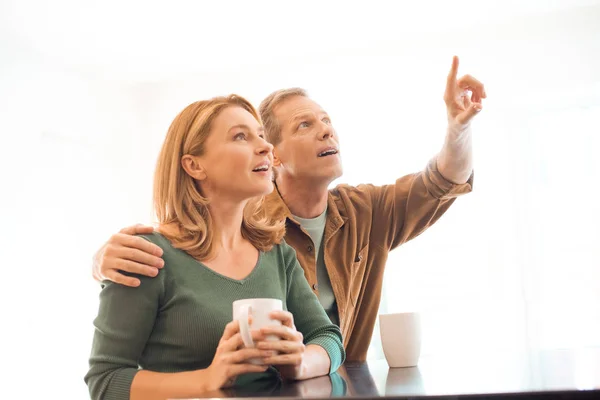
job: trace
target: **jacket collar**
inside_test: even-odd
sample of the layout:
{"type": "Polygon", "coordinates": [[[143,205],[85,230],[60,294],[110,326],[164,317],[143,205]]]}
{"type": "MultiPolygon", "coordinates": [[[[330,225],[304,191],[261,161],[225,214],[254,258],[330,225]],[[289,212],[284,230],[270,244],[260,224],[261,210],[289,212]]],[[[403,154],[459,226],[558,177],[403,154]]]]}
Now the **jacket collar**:
{"type": "MultiPolygon", "coordinates": [[[[331,235],[341,227],[348,219],[344,214],[345,209],[341,200],[337,194],[337,190],[333,189],[328,191],[327,225],[326,230],[331,235]]],[[[293,215],[284,201],[275,182],[274,183],[274,190],[268,195],[265,198],[264,204],[269,214],[277,219],[277,220],[286,219],[297,225],[300,225],[298,221],[294,219],[293,215]]]]}

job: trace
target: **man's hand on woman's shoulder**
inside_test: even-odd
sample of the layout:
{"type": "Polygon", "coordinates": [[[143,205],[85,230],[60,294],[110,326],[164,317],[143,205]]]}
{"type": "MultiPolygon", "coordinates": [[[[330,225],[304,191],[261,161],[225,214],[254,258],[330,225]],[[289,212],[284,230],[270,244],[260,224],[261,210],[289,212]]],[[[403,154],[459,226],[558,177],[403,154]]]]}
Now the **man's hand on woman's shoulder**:
{"type": "Polygon", "coordinates": [[[108,280],[120,284],[132,287],[140,286],[140,279],[124,275],[121,271],[153,277],[158,274],[158,270],[164,266],[164,262],[161,257],[163,252],[160,247],[136,235],[141,234],[148,234],[154,231],[153,226],[136,225],[124,228],[118,233],[113,235],[94,255],[92,269],[93,277],[98,281],[108,280]]]}

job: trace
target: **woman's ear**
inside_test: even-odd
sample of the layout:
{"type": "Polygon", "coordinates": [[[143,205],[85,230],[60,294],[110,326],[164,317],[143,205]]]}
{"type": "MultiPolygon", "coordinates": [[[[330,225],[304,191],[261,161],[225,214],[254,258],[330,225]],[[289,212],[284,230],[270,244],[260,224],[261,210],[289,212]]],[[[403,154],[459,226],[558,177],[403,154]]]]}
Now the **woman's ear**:
{"type": "Polygon", "coordinates": [[[206,171],[202,165],[201,165],[199,157],[194,156],[190,155],[184,155],[181,160],[181,164],[183,168],[186,172],[189,175],[193,178],[200,181],[206,179],[207,175],[206,176],[206,171]]]}

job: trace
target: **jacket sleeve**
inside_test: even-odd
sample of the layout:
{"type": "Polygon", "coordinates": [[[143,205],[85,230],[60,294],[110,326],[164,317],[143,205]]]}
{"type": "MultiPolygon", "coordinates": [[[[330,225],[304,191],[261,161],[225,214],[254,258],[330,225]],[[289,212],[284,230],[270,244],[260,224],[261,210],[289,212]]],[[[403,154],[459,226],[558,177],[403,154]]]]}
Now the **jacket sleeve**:
{"type": "Polygon", "coordinates": [[[445,179],[439,172],[437,168],[437,158],[433,158],[427,165],[424,171],[404,176],[396,180],[395,184],[380,186],[369,186],[373,209],[373,228],[372,237],[376,242],[390,250],[418,236],[437,221],[448,209],[458,196],[472,191],[473,181],[473,173],[465,184],[455,184],[445,179]]]}

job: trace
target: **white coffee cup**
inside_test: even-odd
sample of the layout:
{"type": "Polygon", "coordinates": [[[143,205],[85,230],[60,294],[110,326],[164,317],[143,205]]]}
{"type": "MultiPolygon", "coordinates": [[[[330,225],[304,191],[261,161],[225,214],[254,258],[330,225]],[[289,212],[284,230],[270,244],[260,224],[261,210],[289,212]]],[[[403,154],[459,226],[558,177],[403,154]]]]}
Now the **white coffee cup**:
{"type": "Polygon", "coordinates": [[[389,366],[392,368],[403,367],[412,367],[417,365],[419,360],[421,348],[421,332],[420,315],[416,312],[407,312],[403,313],[383,314],[379,316],[381,341],[385,356],[389,366]]]}
{"type": "MultiPolygon", "coordinates": [[[[269,314],[274,311],[283,311],[282,301],[278,299],[260,298],[255,299],[246,299],[238,300],[233,302],[233,319],[239,321],[240,329],[240,333],[245,347],[250,348],[256,347],[252,338],[251,331],[258,330],[270,326],[281,326],[281,321],[272,319],[269,314]],[[253,317],[250,324],[249,321],[249,316],[253,317]]],[[[271,341],[276,341],[281,339],[277,336],[271,335],[267,335],[264,340],[271,341]]],[[[259,364],[260,360],[251,360],[252,363],[259,364]]]]}

